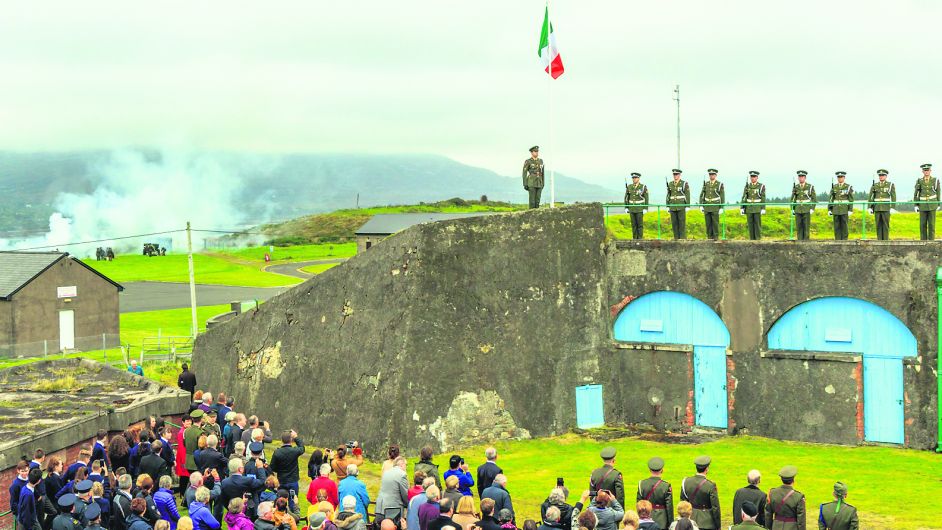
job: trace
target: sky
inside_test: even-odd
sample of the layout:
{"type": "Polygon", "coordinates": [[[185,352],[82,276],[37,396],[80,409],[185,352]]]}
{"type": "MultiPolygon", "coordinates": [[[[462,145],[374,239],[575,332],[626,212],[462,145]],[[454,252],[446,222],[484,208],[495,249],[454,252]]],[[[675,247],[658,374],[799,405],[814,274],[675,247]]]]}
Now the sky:
{"type": "Polygon", "coordinates": [[[10,2],[0,10],[0,150],[51,151],[147,146],[256,152],[431,153],[516,176],[531,144],[540,144],[548,168],[598,184],[620,186],[628,173],[639,170],[648,181],[662,180],[677,163],[675,84],[681,89],[681,165],[689,181],[702,178],[707,167],[719,167],[721,181],[745,181],[747,170],[760,170],[772,193],[785,190],[797,169],[808,170],[811,182],[823,187],[837,169],[849,172],[848,180],[863,189],[878,168],[889,168],[891,180],[912,181],[925,161],[941,163],[938,126],[942,117],[942,43],[937,30],[942,1],[729,1],[616,2],[556,0],[549,5],[566,72],[552,83],[538,65],[537,46],[545,2],[494,0],[467,2],[408,0],[396,2],[307,0],[262,2],[43,2],[10,2]]]}

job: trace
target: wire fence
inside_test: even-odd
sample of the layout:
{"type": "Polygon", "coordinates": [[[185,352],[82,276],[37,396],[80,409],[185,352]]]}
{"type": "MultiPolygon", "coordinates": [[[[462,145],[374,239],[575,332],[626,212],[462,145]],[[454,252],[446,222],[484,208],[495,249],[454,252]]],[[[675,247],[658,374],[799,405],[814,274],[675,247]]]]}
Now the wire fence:
{"type": "MultiPolygon", "coordinates": [[[[103,352],[117,349],[121,347],[119,334],[98,334],[84,337],[76,337],[71,341],[65,342],[58,338],[12,344],[6,344],[0,345],[0,358],[9,359],[34,358],[50,358],[63,357],[72,353],[96,351],[103,352]]],[[[106,352],[101,355],[107,357],[106,352]]]]}

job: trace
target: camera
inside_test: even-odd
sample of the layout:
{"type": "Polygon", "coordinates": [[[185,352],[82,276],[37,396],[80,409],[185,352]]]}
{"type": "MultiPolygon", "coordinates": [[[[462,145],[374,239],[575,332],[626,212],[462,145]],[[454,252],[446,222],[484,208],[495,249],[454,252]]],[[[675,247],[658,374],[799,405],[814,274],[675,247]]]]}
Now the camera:
{"type": "Polygon", "coordinates": [[[557,485],[557,487],[564,487],[564,478],[562,477],[557,477],[556,483],[557,485]]]}
{"type": "Polygon", "coordinates": [[[351,440],[346,442],[345,445],[348,449],[352,449],[356,444],[356,441],[351,440]]]}

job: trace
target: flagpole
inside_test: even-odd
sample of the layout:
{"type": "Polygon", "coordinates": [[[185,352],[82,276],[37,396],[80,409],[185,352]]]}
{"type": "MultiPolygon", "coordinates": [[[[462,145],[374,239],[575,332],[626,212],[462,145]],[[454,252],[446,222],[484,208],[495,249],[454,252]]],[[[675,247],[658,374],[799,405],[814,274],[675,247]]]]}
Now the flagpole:
{"type": "MultiPolygon", "coordinates": [[[[554,145],[553,113],[552,96],[553,72],[553,57],[552,28],[552,20],[549,14],[549,0],[546,1],[548,32],[547,38],[549,67],[548,86],[548,103],[549,125],[549,149],[551,156],[555,156],[554,145]]],[[[555,169],[551,167],[550,176],[550,207],[555,209],[555,169]]]]}

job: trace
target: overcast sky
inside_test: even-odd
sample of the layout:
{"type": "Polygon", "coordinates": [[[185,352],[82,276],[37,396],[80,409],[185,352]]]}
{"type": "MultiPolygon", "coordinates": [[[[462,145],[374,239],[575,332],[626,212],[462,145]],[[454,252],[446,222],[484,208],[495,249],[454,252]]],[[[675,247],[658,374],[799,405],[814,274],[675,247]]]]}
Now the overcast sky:
{"type": "Polygon", "coordinates": [[[535,55],[544,5],[543,1],[478,0],[471,2],[416,1],[176,2],[8,2],[0,14],[0,150],[60,150],[143,145],[267,152],[434,153],[515,176],[531,144],[541,144],[545,161],[559,171],[600,184],[619,186],[629,171],[641,171],[648,180],[660,180],[676,162],[674,84],[681,84],[682,165],[691,181],[699,179],[708,166],[719,167],[721,180],[743,181],[747,170],[759,169],[766,180],[784,187],[798,168],[810,171],[812,181],[825,186],[836,169],[849,170],[851,182],[863,189],[877,168],[888,167],[894,180],[911,182],[923,161],[942,163],[939,127],[942,110],[941,36],[942,1],[704,1],[638,2],[557,0],[550,5],[566,73],[551,86],[535,55]],[[550,89],[555,131],[552,148],[549,144],[550,89]]]}

